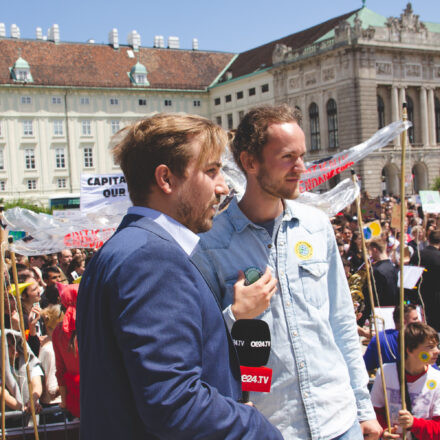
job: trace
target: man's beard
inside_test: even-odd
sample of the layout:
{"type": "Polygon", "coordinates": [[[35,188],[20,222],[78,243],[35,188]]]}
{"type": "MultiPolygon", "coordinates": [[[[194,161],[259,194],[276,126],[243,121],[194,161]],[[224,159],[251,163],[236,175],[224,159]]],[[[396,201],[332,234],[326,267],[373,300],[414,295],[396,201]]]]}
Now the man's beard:
{"type": "Polygon", "coordinates": [[[211,229],[214,215],[210,213],[212,205],[220,203],[219,202],[218,198],[213,198],[201,213],[199,206],[195,207],[192,203],[197,202],[197,198],[193,194],[194,201],[190,201],[184,197],[181,198],[177,207],[178,221],[193,232],[198,233],[206,232],[211,229]]]}
{"type": "Polygon", "coordinates": [[[268,178],[269,174],[264,167],[260,171],[257,176],[257,180],[261,188],[267,193],[274,197],[288,200],[295,199],[300,196],[299,185],[299,181],[295,188],[289,188],[285,182],[276,182],[268,178]]]}

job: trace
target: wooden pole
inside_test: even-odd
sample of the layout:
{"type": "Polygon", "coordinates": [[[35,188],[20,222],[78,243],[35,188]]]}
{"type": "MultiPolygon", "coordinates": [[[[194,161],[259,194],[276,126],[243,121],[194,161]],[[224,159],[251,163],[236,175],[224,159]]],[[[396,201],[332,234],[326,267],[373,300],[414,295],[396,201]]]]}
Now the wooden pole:
{"type": "MultiPolygon", "coordinates": [[[[21,300],[21,296],[19,292],[18,278],[17,273],[16,260],[15,253],[10,249],[11,262],[12,264],[13,279],[15,286],[17,306],[18,311],[20,320],[20,328],[22,339],[22,344],[25,362],[26,364],[26,372],[28,384],[29,395],[29,399],[31,411],[32,418],[34,427],[34,435],[36,440],[39,440],[38,428],[36,418],[34,401],[33,400],[33,389],[31,379],[29,364],[29,355],[27,349],[27,343],[25,335],[25,330],[23,313],[21,300]]],[[[12,244],[12,236],[9,239],[9,244],[12,244]]]]}
{"type": "MultiPolygon", "coordinates": [[[[400,309],[400,314],[399,318],[400,326],[399,338],[400,344],[400,377],[401,381],[400,385],[401,395],[401,401],[402,409],[406,409],[405,372],[405,347],[404,334],[405,330],[404,317],[404,288],[403,283],[405,236],[405,220],[406,214],[405,191],[405,178],[406,156],[407,134],[406,130],[401,133],[401,186],[400,190],[401,208],[400,237],[400,309]]],[[[402,118],[404,122],[408,120],[407,113],[407,105],[405,101],[403,104],[403,109],[402,118]]],[[[402,433],[402,439],[406,440],[406,430],[404,429],[402,433]]]]}
{"type": "Polygon", "coordinates": [[[1,364],[1,379],[2,383],[1,408],[1,418],[2,440],[6,440],[5,407],[6,373],[6,346],[5,323],[5,282],[4,269],[5,271],[4,263],[3,242],[4,230],[0,225],[0,315],[1,337],[1,351],[2,355],[1,364]]]}
{"type": "MultiPolygon", "coordinates": [[[[371,279],[371,265],[368,257],[365,238],[363,228],[363,223],[360,202],[360,195],[356,199],[356,203],[358,223],[362,244],[362,250],[367,276],[367,284],[368,290],[372,313],[372,320],[376,334],[376,347],[378,356],[379,366],[381,374],[381,379],[384,396],[385,412],[388,429],[388,432],[391,432],[391,423],[388,398],[387,393],[386,382],[383,367],[383,361],[380,344],[379,335],[379,330],[377,324],[377,319],[375,311],[375,307],[371,279]]],[[[357,184],[358,180],[354,171],[352,171],[352,179],[355,184],[357,184]]]]}

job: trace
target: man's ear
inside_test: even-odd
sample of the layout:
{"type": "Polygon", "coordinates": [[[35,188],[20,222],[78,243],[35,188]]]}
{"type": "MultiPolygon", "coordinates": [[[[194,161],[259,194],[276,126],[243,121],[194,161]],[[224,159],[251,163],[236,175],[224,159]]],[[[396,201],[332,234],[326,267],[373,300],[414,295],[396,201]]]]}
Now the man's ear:
{"type": "Polygon", "coordinates": [[[173,173],[171,171],[167,165],[162,164],[157,166],[155,170],[155,178],[157,186],[166,194],[170,194],[172,191],[172,185],[174,177],[173,173]]]}
{"type": "Polygon", "coordinates": [[[256,172],[257,170],[256,165],[257,167],[258,161],[254,155],[246,151],[242,151],[240,154],[240,160],[243,167],[247,175],[248,174],[252,174],[256,172]]]}

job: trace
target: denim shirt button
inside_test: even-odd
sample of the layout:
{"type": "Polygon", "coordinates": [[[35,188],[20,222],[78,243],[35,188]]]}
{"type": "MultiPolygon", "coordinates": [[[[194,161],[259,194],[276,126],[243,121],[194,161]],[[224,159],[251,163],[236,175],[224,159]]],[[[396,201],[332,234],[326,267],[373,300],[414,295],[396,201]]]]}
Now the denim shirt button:
{"type": "Polygon", "coordinates": [[[303,398],[308,398],[309,397],[309,393],[308,392],[304,392],[303,396],[305,397],[303,398]]]}
{"type": "Polygon", "coordinates": [[[296,336],[294,337],[298,336],[298,332],[297,331],[293,331],[293,336],[296,336]]]}
{"type": "Polygon", "coordinates": [[[304,362],[301,362],[299,365],[300,368],[302,369],[304,366],[305,365],[304,362]]]}
{"type": "Polygon", "coordinates": [[[272,244],[268,244],[268,246],[267,246],[269,249],[272,248],[272,244]]]}
{"type": "MultiPolygon", "coordinates": [[[[290,307],[291,304],[288,300],[286,303],[286,307],[290,307]]],[[[294,334],[296,333],[295,331],[294,334]]]]}

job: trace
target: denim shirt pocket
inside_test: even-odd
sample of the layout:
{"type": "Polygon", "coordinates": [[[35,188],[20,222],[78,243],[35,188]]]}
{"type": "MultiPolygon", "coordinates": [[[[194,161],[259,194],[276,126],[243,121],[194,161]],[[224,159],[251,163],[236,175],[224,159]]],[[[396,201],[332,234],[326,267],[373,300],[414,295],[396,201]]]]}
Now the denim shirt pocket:
{"type": "Polygon", "coordinates": [[[306,301],[316,308],[321,308],[328,300],[327,274],[329,269],[329,263],[323,260],[308,260],[299,262],[300,276],[303,287],[303,291],[306,301]]]}

